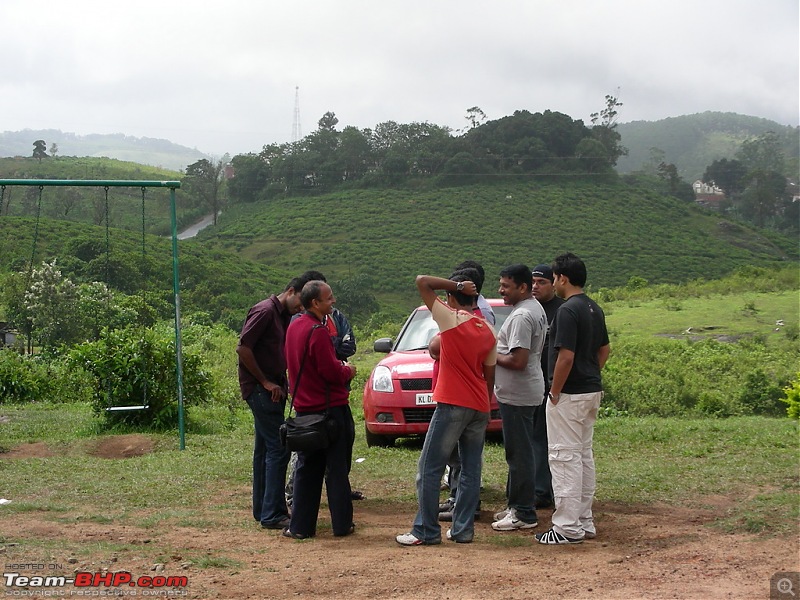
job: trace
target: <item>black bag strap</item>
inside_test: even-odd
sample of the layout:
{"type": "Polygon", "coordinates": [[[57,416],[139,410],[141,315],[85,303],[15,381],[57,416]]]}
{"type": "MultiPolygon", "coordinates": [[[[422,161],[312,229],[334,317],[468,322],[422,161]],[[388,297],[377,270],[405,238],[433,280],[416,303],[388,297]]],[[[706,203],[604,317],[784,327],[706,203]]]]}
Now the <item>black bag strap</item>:
{"type": "MultiPolygon", "coordinates": [[[[322,324],[318,324],[313,326],[309,333],[306,343],[306,350],[301,361],[300,369],[298,371],[297,379],[292,390],[289,408],[289,414],[291,414],[294,398],[301,378],[305,363],[306,358],[309,350],[311,337],[316,329],[326,327],[322,324]]],[[[326,404],[325,413],[329,412],[328,411],[330,398],[327,383],[326,384],[326,404]]]]}

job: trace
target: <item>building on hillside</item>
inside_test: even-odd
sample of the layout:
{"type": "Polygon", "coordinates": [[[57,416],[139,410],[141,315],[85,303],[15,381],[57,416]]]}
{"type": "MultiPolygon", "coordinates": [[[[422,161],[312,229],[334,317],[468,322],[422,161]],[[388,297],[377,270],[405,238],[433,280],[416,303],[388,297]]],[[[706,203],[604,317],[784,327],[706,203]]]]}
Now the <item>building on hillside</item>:
{"type": "Polygon", "coordinates": [[[696,180],[692,185],[694,192],[696,203],[709,208],[719,209],[721,202],[725,200],[725,195],[721,188],[717,187],[714,183],[708,184],[700,180],[696,180]]]}

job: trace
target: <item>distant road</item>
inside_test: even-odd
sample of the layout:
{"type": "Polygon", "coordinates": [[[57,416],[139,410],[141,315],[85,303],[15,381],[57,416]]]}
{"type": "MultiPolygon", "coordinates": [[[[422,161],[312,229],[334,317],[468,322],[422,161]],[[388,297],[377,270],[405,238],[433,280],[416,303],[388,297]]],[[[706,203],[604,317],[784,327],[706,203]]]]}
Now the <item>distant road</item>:
{"type": "MultiPolygon", "coordinates": [[[[213,214],[206,216],[200,221],[189,227],[183,231],[177,234],[177,238],[180,240],[188,239],[196,236],[200,231],[213,223],[213,214]]],[[[220,211],[217,216],[223,213],[220,211]]]]}

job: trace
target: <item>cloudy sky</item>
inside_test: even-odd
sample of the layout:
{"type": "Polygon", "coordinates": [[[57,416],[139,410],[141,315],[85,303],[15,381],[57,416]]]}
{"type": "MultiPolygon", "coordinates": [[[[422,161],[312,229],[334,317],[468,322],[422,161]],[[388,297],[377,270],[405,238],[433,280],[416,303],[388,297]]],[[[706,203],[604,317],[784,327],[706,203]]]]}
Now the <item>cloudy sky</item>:
{"type": "Polygon", "coordinates": [[[402,0],[228,0],[219,3],[191,0],[1,0],[0,131],[55,129],[78,134],[113,133],[165,139],[212,154],[258,152],[264,144],[292,141],[297,86],[302,134],[310,134],[325,111],[334,111],[341,127],[370,128],[383,121],[425,121],[457,129],[466,126],[466,109],[479,106],[493,120],[520,110],[562,112],[588,123],[590,113],[602,109],[605,94],[617,94],[622,103],[620,122],[658,119],[707,111],[725,111],[768,118],[787,125],[798,126],[800,33],[797,0],[402,0]]]}

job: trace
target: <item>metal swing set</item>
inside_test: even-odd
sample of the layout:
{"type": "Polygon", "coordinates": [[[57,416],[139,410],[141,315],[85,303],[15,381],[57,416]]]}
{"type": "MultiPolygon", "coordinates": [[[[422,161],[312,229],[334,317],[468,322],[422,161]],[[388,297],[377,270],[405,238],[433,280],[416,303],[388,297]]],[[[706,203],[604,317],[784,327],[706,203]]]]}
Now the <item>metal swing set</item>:
{"type": "MultiPolygon", "coordinates": [[[[28,273],[29,283],[35,259],[39,230],[43,191],[45,187],[103,187],[105,192],[105,234],[106,264],[105,268],[106,282],[109,278],[110,256],[109,194],[110,187],[141,187],[142,209],[142,253],[143,261],[146,253],[145,230],[145,196],[147,188],[168,188],[170,192],[170,203],[172,242],[173,291],[175,314],[174,328],[175,332],[179,441],[180,450],[185,450],[185,439],[182,350],[180,319],[179,267],[177,241],[176,190],[181,187],[179,181],[96,180],[45,180],[23,179],[0,179],[0,207],[2,207],[6,186],[17,186],[38,187],[39,191],[35,222],[34,237],[28,273]]],[[[105,408],[108,412],[145,410],[149,408],[147,400],[147,390],[145,386],[142,404],[130,406],[109,406],[105,408]]]]}

